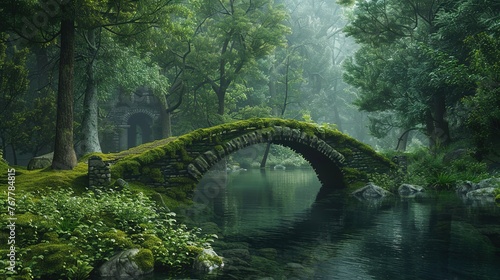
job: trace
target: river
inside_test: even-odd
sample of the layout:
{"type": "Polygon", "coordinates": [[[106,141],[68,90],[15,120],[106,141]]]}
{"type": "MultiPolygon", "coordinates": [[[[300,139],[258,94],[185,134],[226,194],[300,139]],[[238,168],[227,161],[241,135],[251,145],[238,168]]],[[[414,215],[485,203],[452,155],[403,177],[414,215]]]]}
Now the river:
{"type": "Polygon", "coordinates": [[[500,279],[500,250],[492,244],[498,243],[500,235],[500,208],[494,205],[484,206],[474,206],[459,199],[454,193],[432,194],[424,198],[403,199],[396,197],[379,201],[359,201],[345,192],[336,191],[318,200],[317,195],[321,187],[313,170],[252,170],[222,175],[214,171],[203,178],[195,191],[195,204],[187,214],[192,226],[201,226],[206,232],[219,234],[220,238],[215,242],[214,249],[227,260],[223,272],[204,278],[211,279],[447,279],[500,279]]]}

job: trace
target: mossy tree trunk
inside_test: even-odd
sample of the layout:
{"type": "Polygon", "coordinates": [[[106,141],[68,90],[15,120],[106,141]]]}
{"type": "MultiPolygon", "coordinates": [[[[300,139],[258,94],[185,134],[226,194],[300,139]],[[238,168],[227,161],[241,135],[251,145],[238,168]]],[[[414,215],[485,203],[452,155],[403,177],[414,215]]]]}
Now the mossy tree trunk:
{"type": "Polygon", "coordinates": [[[101,148],[99,140],[98,125],[98,103],[97,88],[94,71],[95,69],[95,60],[98,50],[95,38],[95,29],[91,29],[86,32],[88,47],[88,60],[86,71],[87,76],[86,85],[83,108],[84,111],[82,123],[82,134],[80,149],[80,153],[83,155],[94,152],[101,152],[101,148]]]}

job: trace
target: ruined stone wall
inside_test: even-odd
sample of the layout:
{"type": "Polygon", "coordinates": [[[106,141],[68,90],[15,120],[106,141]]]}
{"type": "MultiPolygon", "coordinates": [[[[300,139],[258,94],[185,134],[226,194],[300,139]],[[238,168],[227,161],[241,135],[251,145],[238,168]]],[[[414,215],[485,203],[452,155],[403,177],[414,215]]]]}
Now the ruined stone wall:
{"type": "Polygon", "coordinates": [[[96,156],[91,156],[88,161],[88,184],[90,188],[99,187],[104,187],[109,185],[111,181],[111,177],[110,164],[104,162],[100,157],[96,156]]]}

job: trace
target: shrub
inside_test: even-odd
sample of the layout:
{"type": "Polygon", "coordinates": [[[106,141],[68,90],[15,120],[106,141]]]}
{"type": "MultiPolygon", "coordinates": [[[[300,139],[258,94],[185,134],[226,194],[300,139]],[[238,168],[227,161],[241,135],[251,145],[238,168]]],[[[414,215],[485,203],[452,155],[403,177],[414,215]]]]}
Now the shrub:
{"type": "MultiPolygon", "coordinates": [[[[181,273],[192,267],[195,257],[192,248],[211,248],[214,236],[203,236],[200,229],[189,229],[175,220],[175,213],[164,212],[150,199],[141,193],[133,193],[127,190],[120,192],[88,191],[77,197],[71,190],[57,190],[40,193],[29,193],[19,200],[17,211],[27,220],[20,224],[18,232],[29,232],[34,234],[19,236],[19,244],[27,244],[19,252],[23,262],[18,265],[19,269],[30,267],[34,278],[57,278],[85,279],[92,268],[97,267],[119,251],[131,248],[142,248],[141,252],[148,255],[147,259],[142,260],[145,268],[154,265],[172,272],[181,273]]],[[[5,225],[5,214],[2,214],[2,220],[5,225]]]]}
{"type": "Polygon", "coordinates": [[[439,190],[450,190],[457,182],[467,180],[476,182],[491,176],[488,171],[485,163],[478,162],[470,155],[466,154],[462,155],[458,158],[448,161],[444,160],[445,155],[452,148],[439,150],[435,153],[431,153],[427,148],[422,148],[406,154],[408,161],[408,167],[407,171],[408,177],[408,183],[427,186],[439,190]]]}

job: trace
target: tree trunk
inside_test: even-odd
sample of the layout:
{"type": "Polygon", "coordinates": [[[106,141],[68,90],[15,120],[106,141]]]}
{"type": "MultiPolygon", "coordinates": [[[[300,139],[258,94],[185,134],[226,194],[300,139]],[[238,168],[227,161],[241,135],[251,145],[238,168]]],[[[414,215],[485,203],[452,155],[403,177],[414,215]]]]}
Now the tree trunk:
{"type": "Polygon", "coordinates": [[[451,142],[451,140],[448,123],[446,119],[446,101],[445,94],[441,93],[435,98],[434,103],[434,110],[433,115],[435,123],[435,142],[441,145],[446,146],[451,142]]]}
{"type": "Polygon", "coordinates": [[[54,154],[52,165],[53,169],[73,169],[77,163],[77,159],[73,144],[73,100],[74,65],[75,31],[74,20],[70,19],[61,19],[61,33],[60,38],[61,42],[59,68],[58,94],[57,101],[57,111],[56,128],[54,154]]]}
{"type": "Polygon", "coordinates": [[[94,70],[95,66],[95,58],[97,51],[95,44],[95,30],[89,30],[87,33],[88,36],[90,61],[88,62],[86,71],[87,77],[86,85],[83,108],[82,135],[80,150],[81,155],[96,152],[101,152],[101,148],[99,140],[98,125],[98,102],[97,89],[94,70]]]}
{"type": "Polygon", "coordinates": [[[164,99],[164,103],[163,101],[161,105],[162,106],[160,114],[161,122],[161,137],[163,138],[167,138],[172,136],[171,127],[171,115],[168,104],[167,98],[165,95],[164,99]]]}
{"type": "Polygon", "coordinates": [[[428,109],[427,108],[425,117],[426,133],[429,140],[429,148],[434,148],[436,143],[435,144],[434,133],[435,129],[434,122],[431,111],[432,110],[428,109]]]}
{"type": "Polygon", "coordinates": [[[266,166],[266,164],[268,156],[270,149],[271,142],[268,142],[266,146],[266,149],[260,165],[260,168],[265,168],[266,166]]]}
{"type": "Polygon", "coordinates": [[[445,118],[446,112],[445,94],[441,94],[433,98],[432,103],[426,113],[426,131],[429,138],[429,147],[434,148],[438,145],[447,146],[451,141],[448,123],[445,118]]]}
{"type": "Polygon", "coordinates": [[[398,140],[398,142],[396,150],[399,151],[406,151],[408,139],[409,137],[409,132],[412,130],[405,130],[401,135],[398,140]]]}
{"type": "Polygon", "coordinates": [[[217,113],[222,116],[224,114],[225,106],[225,91],[220,87],[217,92],[218,102],[218,108],[217,113]]]}
{"type": "Polygon", "coordinates": [[[12,142],[11,145],[12,153],[13,155],[14,165],[18,165],[18,162],[17,155],[15,146],[12,142]]]}

